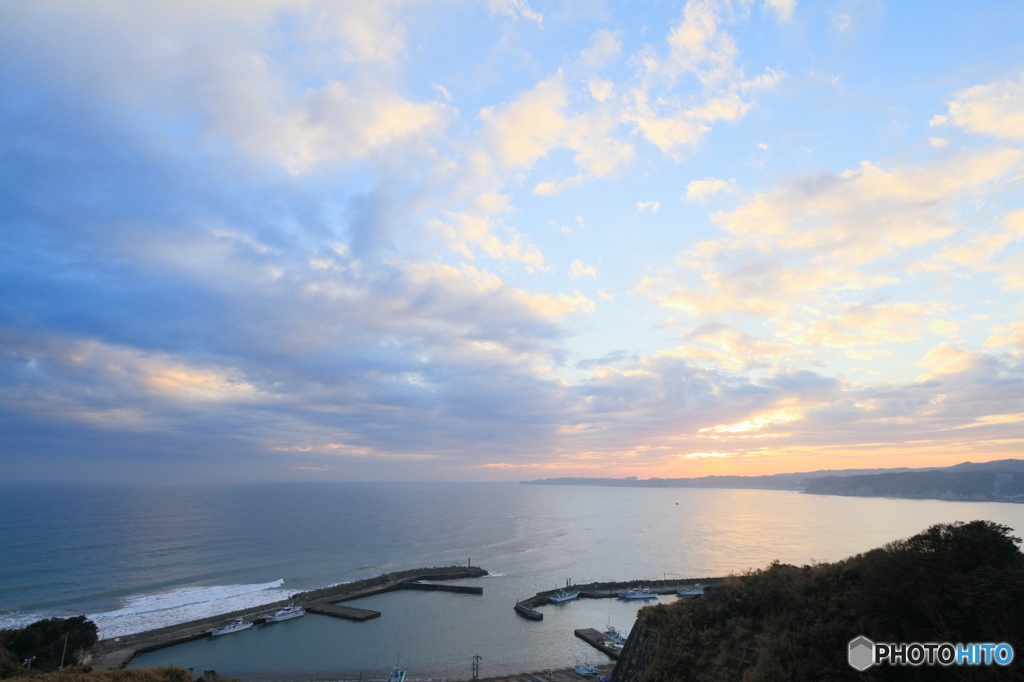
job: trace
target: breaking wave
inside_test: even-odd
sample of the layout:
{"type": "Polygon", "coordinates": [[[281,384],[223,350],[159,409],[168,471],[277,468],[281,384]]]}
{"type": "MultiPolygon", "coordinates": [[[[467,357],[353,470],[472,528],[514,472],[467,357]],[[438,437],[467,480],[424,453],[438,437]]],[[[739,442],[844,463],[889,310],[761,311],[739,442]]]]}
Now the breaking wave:
{"type": "MultiPolygon", "coordinates": [[[[120,609],[88,615],[89,619],[96,623],[100,639],[123,636],[278,601],[290,598],[294,592],[282,589],[283,579],[267,583],[209,586],[191,586],[153,594],[137,595],[126,598],[120,609]]],[[[0,618],[0,628],[19,628],[41,619],[63,614],[41,611],[9,613],[0,618]]]]}
{"type": "Polygon", "coordinates": [[[292,592],[280,589],[284,581],[278,580],[268,583],[244,585],[230,585],[180,588],[162,593],[129,597],[119,610],[89,615],[90,619],[97,624],[100,638],[116,637],[181,623],[286,599],[292,597],[292,592]]]}

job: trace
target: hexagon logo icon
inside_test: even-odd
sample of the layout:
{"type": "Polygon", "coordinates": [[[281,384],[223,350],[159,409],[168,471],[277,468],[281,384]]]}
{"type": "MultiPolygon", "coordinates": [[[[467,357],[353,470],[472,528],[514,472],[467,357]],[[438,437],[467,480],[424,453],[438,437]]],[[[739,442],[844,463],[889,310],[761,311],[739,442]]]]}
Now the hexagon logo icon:
{"type": "Polygon", "coordinates": [[[859,671],[863,671],[872,666],[874,657],[874,643],[862,635],[854,639],[849,642],[848,659],[849,665],[859,671]]]}

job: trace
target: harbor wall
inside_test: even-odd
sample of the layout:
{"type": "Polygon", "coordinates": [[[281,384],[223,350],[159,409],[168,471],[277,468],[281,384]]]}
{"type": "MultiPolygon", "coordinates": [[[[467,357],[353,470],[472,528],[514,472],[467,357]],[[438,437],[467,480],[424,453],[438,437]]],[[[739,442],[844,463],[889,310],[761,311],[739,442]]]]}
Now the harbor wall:
{"type": "Polygon", "coordinates": [[[652,628],[647,627],[638,620],[633,626],[627,641],[619,655],[611,676],[611,682],[639,682],[643,674],[654,661],[657,654],[660,637],[660,633],[652,628]]]}
{"type": "Polygon", "coordinates": [[[226,625],[236,618],[246,618],[276,611],[290,605],[308,606],[319,604],[331,604],[402,588],[404,582],[419,580],[449,580],[487,576],[487,571],[479,567],[447,566],[404,570],[355,581],[297,593],[287,599],[133,634],[101,640],[90,650],[89,659],[93,667],[100,670],[124,667],[136,654],[171,646],[207,636],[209,629],[226,625]]]}

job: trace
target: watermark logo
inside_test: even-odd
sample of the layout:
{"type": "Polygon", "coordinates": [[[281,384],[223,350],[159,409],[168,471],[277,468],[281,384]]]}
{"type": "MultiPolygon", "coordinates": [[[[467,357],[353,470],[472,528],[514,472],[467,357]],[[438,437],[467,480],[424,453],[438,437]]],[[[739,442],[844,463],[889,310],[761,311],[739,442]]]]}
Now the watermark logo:
{"type": "Polygon", "coordinates": [[[943,666],[958,665],[1008,665],[1013,661],[1014,653],[1012,646],[1006,643],[972,643],[968,644],[956,643],[876,643],[861,635],[848,643],[848,663],[858,671],[864,671],[874,665],[939,665],[943,666]]]}
{"type": "Polygon", "coordinates": [[[874,643],[870,640],[863,636],[861,636],[849,642],[848,658],[849,664],[858,671],[863,671],[872,666],[874,662],[874,643]]]}

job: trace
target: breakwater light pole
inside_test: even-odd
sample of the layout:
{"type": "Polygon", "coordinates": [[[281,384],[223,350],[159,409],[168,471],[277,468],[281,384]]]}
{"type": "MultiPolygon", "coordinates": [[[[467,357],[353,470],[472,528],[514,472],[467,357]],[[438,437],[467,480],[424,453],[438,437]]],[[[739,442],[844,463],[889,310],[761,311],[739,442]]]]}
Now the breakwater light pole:
{"type": "Polygon", "coordinates": [[[482,658],[479,654],[473,656],[472,663],[472,680],[476,681],[479,680],[479,665],[482,658]]]}

